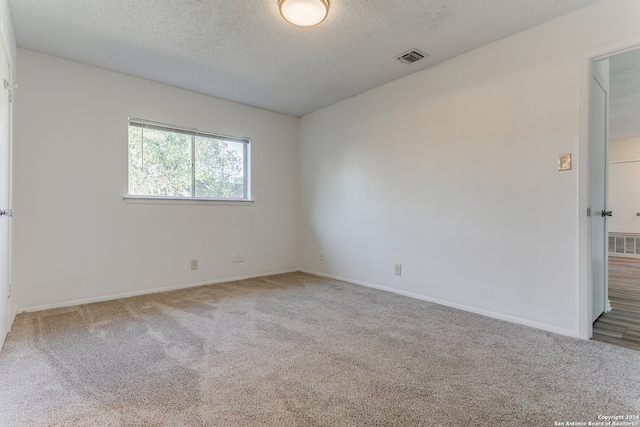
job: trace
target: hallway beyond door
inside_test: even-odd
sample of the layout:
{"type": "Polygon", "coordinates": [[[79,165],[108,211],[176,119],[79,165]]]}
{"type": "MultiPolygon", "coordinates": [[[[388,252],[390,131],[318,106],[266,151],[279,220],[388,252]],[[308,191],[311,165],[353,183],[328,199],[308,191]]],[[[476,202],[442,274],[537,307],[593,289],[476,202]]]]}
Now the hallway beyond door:
{"type": "Polygon", "coordinates": [[[616,257],[609,256],[609,298],[613,308],[610,312],[602,314],[594,323],[593,336],[594,340],[602,341],[629,348],[640,350],[640,259],[636,258],[616,257]]]}

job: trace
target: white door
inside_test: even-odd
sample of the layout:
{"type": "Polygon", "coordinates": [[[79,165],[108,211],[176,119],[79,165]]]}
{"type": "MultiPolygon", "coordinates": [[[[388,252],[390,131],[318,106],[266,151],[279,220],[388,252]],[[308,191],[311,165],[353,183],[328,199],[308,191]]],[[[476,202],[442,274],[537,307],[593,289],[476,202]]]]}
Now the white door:
{"type": "Polygon", "coordinates": [[[0,46],[0,214],[0,259],[0,349],[10,328],[11,314],[9,309],[10,303],[9,271],[10,249],[10,199],[11,155],[10,146],[10,98],[11,94],[9,65],[4,49],[0,46]]]}
{"type": "Polygon", "coordinates": [[[607,127],[608,117],[608,104],[607,93],[608,85],[600,75],[594,73],[591,80],[589,152],[590,166],[590,234],[592,301],[592,323],[605,311],[607,299],[608,261],[607,246],[608,242],[607,217],[611,213],[607,211],[607,177],[608,143],[607,127]]]}

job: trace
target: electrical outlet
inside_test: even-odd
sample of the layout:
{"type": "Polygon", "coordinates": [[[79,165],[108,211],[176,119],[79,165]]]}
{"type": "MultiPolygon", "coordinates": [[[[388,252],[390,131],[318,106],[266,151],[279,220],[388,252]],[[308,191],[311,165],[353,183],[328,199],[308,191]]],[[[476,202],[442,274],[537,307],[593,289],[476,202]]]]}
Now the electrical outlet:
{"type": "Polygon", "coordinates": [[[231,260],[232,263],[237,263],[239,259],[239,254],[237,253],[232,253],[231,260]]]}
{"type": "Polygon", "coordinates": [[[325,255],[323,251],[321,251],[319,255],[320,260],[323,261],[324,261],[325,257],[325,255]]]}
{"type": "Polygon", "coordinates": [[[236,254],[237,256],[238,263],[239,262],[244,262],[244,254],[241,252],[236,254]]]}
{"type": "Polygon", "coordinates": [[[191,270],[198,270],[198,261],[197,259],[195,260],[191,260],[191,270]]]}
{"type": "Polygon", "coordinates": [[[402,275],[402,266],[399,264],[395,264],[395,275],[400,276],[402,275]]]}

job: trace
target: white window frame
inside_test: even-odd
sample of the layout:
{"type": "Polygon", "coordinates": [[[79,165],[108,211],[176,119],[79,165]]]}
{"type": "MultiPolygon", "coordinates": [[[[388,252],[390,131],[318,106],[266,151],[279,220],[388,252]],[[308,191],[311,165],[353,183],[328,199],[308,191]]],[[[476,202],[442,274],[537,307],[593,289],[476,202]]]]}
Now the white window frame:
{"type": "MultiPolygon", "coordinates": [[[[234,204],[253,203],[251,197],[250,138],[225,135],[211,132],[201,131],[197,129],[146,120],[145,119],[129,118],[128,121],[127,134],[128,136],[131,125],[139,127],[184,134],[191,136],[191,196],[177,196],[145,195],[129,194],[130,165],[129,164],[129,150],[127,150],[127,194],[124,198],[125,202],[129,203],[178,204],[201,203],[214,204],[234,204]],[[244,144],[243,157],[243,198],[206,198],[196,197],[195,181],[195,138],[199,136],[244,144]]],[[[129,144],[129,137],[127,136],[127,146],[129,144]]]]}

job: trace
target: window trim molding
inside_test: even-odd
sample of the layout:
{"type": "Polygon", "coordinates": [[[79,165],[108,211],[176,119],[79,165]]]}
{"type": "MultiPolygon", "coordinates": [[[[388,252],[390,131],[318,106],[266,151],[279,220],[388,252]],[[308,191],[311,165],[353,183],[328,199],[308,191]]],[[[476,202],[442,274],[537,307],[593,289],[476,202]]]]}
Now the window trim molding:
{"type": "Polygon", "coordinates": [[[128,117],[128,130],[133,124],[141,127],[154,128],[158,130],[178,132],[196,137],[198,136],[224,140],[245,145],[243,163],[244,170],[243,179],[243,192],[246,198],[238,199],[229,199],[201,198],[195,197],[195,169],[194,165],[195,150],[193,138],[192,137],[191,158],[191,162],[192,166],[191,171],[191,197],[167,196],[139,195],[129,194],[129,167],[127,167],[127,191],[124,197],[126,203],[149,203],[176,204],[193,201],[200,205],[204,202],[213,202],[209,204],[225,204],[229,203],[235,205],[242,203],[253,203],[252,197],[251,178],[251,138],[234,136],[213,132],[204,131],[194,128],[186,127],[132,117],[128,117]]]}
{"type": "Polygon", "coordinates": [[[250,206],[254,204],[254,200],[236,199],[217,199],[197,198],[175,197],[149,196],[135,196],[127,195],[123,197],[123,198],[125,204],[167,205],[206,205],[229,206],[250,206]]]}

